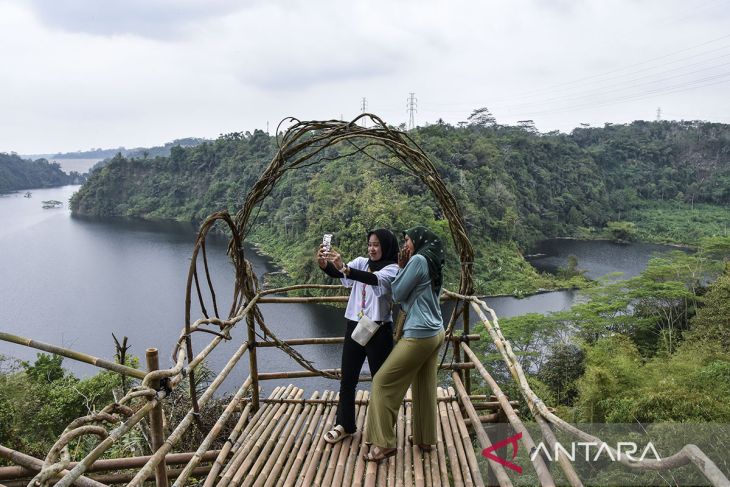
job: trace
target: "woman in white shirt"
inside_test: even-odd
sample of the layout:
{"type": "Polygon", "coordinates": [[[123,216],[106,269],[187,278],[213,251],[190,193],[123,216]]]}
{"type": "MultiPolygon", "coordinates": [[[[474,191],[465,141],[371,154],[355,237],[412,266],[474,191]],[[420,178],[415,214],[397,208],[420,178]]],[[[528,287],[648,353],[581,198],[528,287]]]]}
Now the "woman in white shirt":
{"type": "Polygon", "coordinates": [[[331,277],[340,278],[343,285],[352,288],[345,313],[347,325],[342,353],[340,391],[336,423],[332,430],[325,433],[324,439],[329,443],[336,443],[356,432],[355,415],[355,393],[361,369],[367,356],[371,373],[374,376],[393,348],[392,305],[391,284],[397,274],[398,244],[397,239],[391,231],[384,229],[379,229],[368,233],[368,257],[357,257],[345,265],[339,253],[333,251],[327,252],[321,245],[317,257],[319,267],[331,277]],[[380,327],[363,347],[353,340],[351,336],[359,319],[364,315],[378,323],[380,327]]]}

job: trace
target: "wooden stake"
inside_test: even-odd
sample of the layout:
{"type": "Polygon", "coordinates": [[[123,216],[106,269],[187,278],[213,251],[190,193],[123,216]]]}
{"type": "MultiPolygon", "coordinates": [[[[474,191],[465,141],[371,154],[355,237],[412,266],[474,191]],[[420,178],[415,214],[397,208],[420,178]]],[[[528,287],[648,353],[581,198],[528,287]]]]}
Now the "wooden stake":
{"type": "MultiPolygon", "coordinates": [[[[157,405],[152,409],[149,416],[151,440],[151,448],[153,455],[161,448],[164,442],[162,402],[158,401],[157,405]]],[[[167,469],[164,457],[157,465],[155,469],[155,477],[157,487],[168,487],[167,469]]],[[[149,347],[146,351],[146,359],[148,372],[153,372],[159,369],[158,349],[149,347]]],[[[152,379],[148,385],[155,390],[160,390],[160,379],[152,379]]]]}

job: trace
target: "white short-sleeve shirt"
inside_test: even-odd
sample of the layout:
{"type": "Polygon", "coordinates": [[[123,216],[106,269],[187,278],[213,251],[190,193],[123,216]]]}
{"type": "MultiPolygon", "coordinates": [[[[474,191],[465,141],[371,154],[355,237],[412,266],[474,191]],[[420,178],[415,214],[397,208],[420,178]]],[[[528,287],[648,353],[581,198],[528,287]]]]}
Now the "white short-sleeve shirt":
{"type": "MultiPolygon", "coordinates": [[[[366,284],[346,278],[341,278],[342,284],[351,289],[345,316],[348,320],[359,321],[361,312],[374,321],[392,321],[392,306],[391,283],[395,278],[399,269],[397,264],[391,264],[374,273],[379,281],[377,286],[366,284]]],[[[347,264],[350,268],[368,272],[368,259],[364,257],[358,257],[347,264]]]]}

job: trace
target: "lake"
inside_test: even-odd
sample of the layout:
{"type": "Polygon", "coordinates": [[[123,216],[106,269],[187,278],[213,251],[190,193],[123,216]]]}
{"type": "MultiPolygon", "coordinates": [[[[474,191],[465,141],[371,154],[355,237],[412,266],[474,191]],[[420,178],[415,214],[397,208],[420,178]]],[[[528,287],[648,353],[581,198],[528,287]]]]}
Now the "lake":
{"type": "MultiPolygon", "coordinates": [[[[160,350],[162,367],[171,366],[170,355],[184,322],[185,285],[196,231],[191,225],[169,222],[150,222],[118,219],[104,220],[71,217],[67,201],[79,186],[31,190],[32,198],[23,198],[23,192],[0,196],[0,330],[112,360],[115,350],[112,335],[129,337],[130,353],[143,358],[146,347],[155,347],[160,350]],[[43,209],[41,201],[52,199],[64,202],[62,209],[43,209]]],[[[602,273],[621,271],[628,276],[641,272],[652,252],[665,249],[659,246],[619,245],[603,242],[557,240],[545,242],[540,251],[549,255],[535,261],[536,265],[546,268],[563,265],[569,254],[577,255],[580,268],[587,268],[591,277],[597,277],[602,273]]],[[[343,310],[323,305],[291,304],[268,304],[261,307],[268,326],[281,338],[341,336],[344,325],[343,310]]],[[[488,298],[487,302],[502,318],[532,312],[546,312],[570,308],[575,298],[574,290],[541,294],[519,299],[508,297],[488,298]]],[[[210,267],[215,280],[220,309],[230,308],[233,270],[225,253],[226,242],[220,239],[209,243],[208,250],[210,267]]],[[[297,348],[319,368],[339,368],[341,346],[306,346],[297,348]]],[[[267,372],[298,370],[298,365],[276,349],[259,349],[260,370],[267,372]]],[[[210,358],[209,365],[214,371],[219,371],[247,334],[241,323],[233,332],[233,340],[221,344],[210,358]]],[[[0,354],[24,360],[34,360],[37,350],[0,341],[0,354]]],[[[259,277],[275,269],[268,258],[258,255],[248,246],[246,253],[259,277]]],[[[248,374],[248,361],[244,359],[223,387],[231,391],[248,374]]],[[[96,367],[66,359],[64,365],[79,376],[94,374],[96,367]]],[[[337,383],[326,379],[314,378],[303,382],[309,390],[337,389],[337,383]]],[[[209,342],[209,334],[196,334],[194,342],[196,352],[209,342]]],[[[291,380],[265,382],[266,391],[291,380]]],[[[193,319],[201,315],[194,309],[193,319]]]]}

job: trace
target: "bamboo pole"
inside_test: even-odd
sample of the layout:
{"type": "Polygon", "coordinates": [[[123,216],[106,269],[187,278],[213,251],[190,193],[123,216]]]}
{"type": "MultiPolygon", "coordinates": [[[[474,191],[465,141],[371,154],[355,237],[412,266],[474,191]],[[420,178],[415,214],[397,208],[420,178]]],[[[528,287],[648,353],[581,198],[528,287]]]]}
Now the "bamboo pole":
{"type": "MultiPolygon", "coordinates": [[[[255,413],[254,417],[235,443],[232,448],[232,456],[221,472],[221,480],[215,484],[222,487],[229,482],[236,470],[245,459],[251,449],[263,430],[270,424],[271,420],[279,409],[284,406],[278,405],[266,405],[255,413]]],[[[273,397],[279,397],[288,396],[294,387],[291,383],[286,388],[282,387],[275,388],[271,395],[273,397]]]]}
{"type": "Polygon", "coordinates": [[[308,284],[299,284],[290,286],[278,288],[274,288],[261,291],[257,294],[260,296],[263,296],[271,294],[278,294],[294,290],[313,289],[336,290],[349,290],[345,286],[341,285],[308,284]]]}
{"type": "MultiPolygon", "coordinates": [[[[367,454],[370,445],[366,441],[366,427],[370,410],[367,406],[364,413],[362,433],[359,439],[359,449],[356,449],[356,455],[354,463],[354,468],[351,487],[362,487],[364,480],[364,475],[366,467],[366,463],[363,456],[367,454]]],[[[369,392],[366,391],[364,395],[369,407],[369,392]]]]}
{"type": "Polygon", "coordinates": [[[443,483],[446,487],[450,487],[449,478],[449,472],[447,468],[444,447],[445,443],[443,439],[443,432],[440,420],[438,416],[436,421],[437,439],[437,446],[435,453],[437,457],[440,474],[443,483]]]}
{"type": "Polygon", "coordinates": [[[237,422],[224,445],[217,455],[209,473],[205,480],[204,487],[210,487],[212,484],[212,479],[210,486],[208,483],[208,478],[216,478],[222,467],[222,465],[230,452],[236,440],[241,433],[242,429],[248,424],[248,416],[252,405],[247,404],[241,414],[237,422]]]}
{"type": "MultiPolygon", "coordinates": [[[[328,463],[332,455],[332,452],[335,447],[339,447],[342,445],[340,443],[333,445],[329,443],[325,443],[323,446],[324,448],[314,477],[313,486],[318,487],[322,486],[323,478],[326,472],[328,463]]],[[[333,421],[333,425],[337,424],[336,423],[336,415],[333,421]]]]}
{"type": "MultiPolygon", "coordinates": [[[[156,406],[150,412],[149,417],[151,441],[151,449],[153,453],[157,452],[164,442],[162,402],[158,401],[156,406]]],[[[155,477],[157,487],[168,487],[167,469],[164,456],[155,469],[155,477]]],[[[149,372],[156,372],[159,368],[159,364],[158,349],[149,347],[146,351],[146,357],[147,367],[149,372]]],[[[149,386],[157,391],[160,387],[160,380],[152,380],[149,386]]]]}
{"type": "MultiPolygon", "coordinates": [[[[339,344],[344,342],[344,337],[320,337],[318,338],[306,338],[282,340],[283,343],[289,346],[314,345],[326,345],[339,344]]],[[[469,341],[476,341],[480,339],[478,333],[464,337],[456,336],[449,337],[446,339],[455,342],[463,341],[461,339],[466,339],[469,341]]],[[[278,347],[277,343],[270,341],[256,341],[256,347],[278,347]]]]}
{"type": "Polygon", "coordinates": [[[349,296],[322,296],[318,297],[261,297],[258,302],[262,304],[280,303],[333,303],[346,302],[349,300],[349,296]]]}
{"type": "MultiPolygon", "coordinates": [[[[344,337],[322,337],[320,338],[304,338],[298,339],[282,340],[283,343],[290,346],[309,345],[324,345],[339,344],[344,342],[344,337]]],[[[277,347],[278,343],[267,341],[256,341],[256,347],[277,347]]]]}
{"type": "MultiPolygon", "coordinates": [[[[264,398],[260,402],[268,404],[294,403],[311,404],[322,404],[337,405],[339,401],[335,398],[329,399],[296,399],[280,398],[276,399],[268,398],[264,398]]],[[[458,402],[454,397],[445,397],[443,398],[437,398],[437,402],[458,402]]],[[[353,402],[357,405],[369,404],[370,400],[368,399],[357,399],[353,402]]],[[[495,401],[493,404],[488,404],[485,409],[499,409],[499,403],[495,401]]],[[[412,399],[404,397],[403,402],[412,402],[412,399]]],[[[518,404],[518,401],[510,401],[511,404],[518,404]]]]}
{"type": "Polygon", "coordinates": [[[402,445],[403,439],[402,432],[399,432],[398,423],[399,409],[396,418],[395,430],[396,436],[396,455],[389,457],[387,465],[387,487],[395,487],[399,471],[402,477],[402,464],[399,463],[398,458],[398,449],[402,449],[402,445]]]}
{"type": "MultiPolygon", "coordinates": [[[[439,416],[441,422],[444,441],[444,448],[448,457],[454,487],[464,487],[464,481],[459,462],[458,454],[451,429],[451,425],[448,416],[448,412],[446,408],[446,404],[442,402],[438,404],[439,416]]],[[[452,373],[456,380],[459,374],[452,373]]],[[[440,389],[440,393],[443,391],[440,389]]]]}
{"type": "MultiPolygon", "coordinates": [[[[426,453],[427,458],[428,456],[430,467],[430,473],[432,485],[435,487],[442,487],[441,477],[439,472],[439,468],[437,452],[438,446],[438,442],[433,446],[431,451],[426,453]]],[[[437,438],[438,441],[438,435],[437,438]]]]}
{"type": "MultiPolygon", "coordinates": [[[[289,406],[282,404],[273,407],[272,413],[255,433],[250,439],[241,449],[237,451],[235,456],[230,462],[220,481],[217,485],[220,487],[224,487],[231,483],[237,485],[235,480],[238,475],[238,482],[240,482],[245,470],[251,466],[255,460],[269,435],[271,431],[277,424],[280,418],[289,406]],[[239,477],[239,472],[243,472],[239,477]]],[[[285,395],[292,395],[297,393],[298,389],[290,384],[285,391],[285,395]]]]}
{"type": "MultiPolygon", "coordinates": [[[[458,404],[453,402],[449,404],[447,402],[447,408],[451,407],[453,417],[454,417],[458,431],[458,436],[460,436],[466,457],[468,467],[472,480],[477,487],[484,487],[484,482],[482,478],[477,459],[475,454],[470,436],[466,426],[458,404]]],[[[449,387],[449,395],[455,397],[456,393],[454,387],[449,387]]]]}
{"type": "MultiPolygon", "coordinates": [[[[289,417],[281,422],[285,425],[278,435],[278,440],[272,449],[268,459],[262,467],[260,472],[255,475],[253,481],[253,487],[261,487],[274,484],[276,479],[280,476],[287,458],[290,456],[290,451],[304,419],[311,405],[306,405],[302,403],[295,406],[289,417]],[[271,478],[271,482],[267,481],[271,478]]],[[[313,399],[318,396],[318,392],[315,391],[312,396],[313,399]]],[[[305,391],[301,390],[302,395],[305,391]]],[[[270,441],[274,439],[273,436],[270,441]]]]}
{"type": "Polygon", "coordinates": [[[410,413],[410,403],[404,402],[402,405],[404,421],[404,432],[405,436],[404,447],[404,487],[413,487],[414,481],[413,482],[414,472],[413,451],[409,443],[408,439],[412,434],[412,425],[410,413]]]}
{"type": "MultiPolygon", "coordinates": [[[[416,487],[425,487],[425,474],[423,466],[423,461],[421,449],[415,445],[411,443],[410,448],[412,454],[414,483],[416,487]]],[[[409,437],[412,437],[413,433],[413,412],[412,403],[406,403],[406,415],[410,423],[409,437]]],[[[412,392],[409,387],[406,397],[410,399],[412,396],[412,392]]]]}
{"type": "MultiPolygon", "coordinates": [[[[353,437],[351,435],[332,446],[332,452],[322,482],[323,485],[342,485],[342,481],[344,477],[345,467],[353,437]]],[[[356,417],[356,427],[360,410],[365,407],[357,404],[362,401],[363,394],[363,390],[357,390],[355,399],[356,405],[355,419],[356,417]]]]}
{"type": "Polygon", "coordinates": [[[84,353],[34,340],[24,337],[0,331],[0,340],[1,340],[41,350],[106,369],[125,375],[129,375],[138,379],[144,379],[146,373],[143,371],[95,357],[84,353]]]}
{"type": "Polygon", "coordinates": [[[246,317],[249,348],[249,355],[250,375],[252,379],[254,393],[252,397],[253,404],[252,408],[255,413],[259,408],[259,399],[258,395],[259,387],[259,378],[256,345],[255,326],[253,313],[249,313],[246,317]]]}
{"type": "MultiPolygon", "coordinates": [[[[464,386],[455,374],[452,374],[452,377],[456,391],[459,395],[462,405],[465,409],[471,421],[472,427],[475,431],[480,444],[483,449],[491,447],[492,443],[478,419],[476,411],[469,400],[469,397],[464,386]]],[[[488,466],[493,472],[500,486],[507,487],[511,487],[512,483],[502,465],[488,458],[488,466]]]]}
{"type": "Polygon", "coordinates": [[[361,448],[365,443],[365,430],[367,418],[368,407],[370,403],[370,391],[363,391],[362,396],[362,400],[359,407],[357,417],[357,428],[360,434],[353,437],[347,461],[347,465],[345,465],[345,475],[343,481],[344,485],[352,485],[354,481],[353,477],[358,460],[361,460],[361,448]]]}
{"type": "MultiPolygon", "coordinates": [[[[456,455],[458,459],[458,465],[452,465],[452,469],[460,469],[462,477],[465,487],[474,487],[474,482],[472,478],[467,456],[467,451],[473,453],[471,444],[465,445],[461,439],[461,435],[457,421],[453,411],[453,403],[444,403],[443,405],[446,410],[446,417],[448,418],[452,439],[456,448],[456,455]]],[[[447,396],[448,392],[441,388],[441,394],[447,396]]]]}
{"type": "MultiPolygon", "coordinates": [[[[265,432],[258,440],[265,440],[257,450],[255,445],[252,451],[233,477],[232,481],[234,485],[241,485],[245,487],[250,487],[256,479],[259,472],[268,462],[271,453],[275,446],[280,440],[280,435],[289,422],[291,415],[301,409],[302,404],[284,406],[281,416],[275,416],[270,426],[274,427],[265,432]]],[[[304,391],[295,387],[293,393],[295,397],[301,397],[304,391]]]]}
{"type": "MultiPolygon", "coordinates": [[[[469,337],[470,327],[470,307],[469,303],[465,301],[463,304],[463,334],[469,337]]],[[[469,370],[464,370],[464,384],[466,389],[469,394],[471,393],[471,375],[469,370]]],[[[469,338],[466,338],[468,344],[469,342],[469,338]]]]}
{"type": "Polygon", "coordinates": [[[313,485],[319,464],[324,452],[326,443],[324,440],[324,433],[332,428],[335,423],[336,411],[336,407],[330,407],[330,409],[319,433],[317,441],[313,452],[308,457],[308,462],[305,468],[303,468],[296,486],[302,485],[308,487],[313,485]]]}
{"type": "MultiPolygon", "coordinates": [[[[478,418],[479,424],[478,422],[476,426],[472,421],[472,420],[468,418],[464,420],[465,424],[469,427],[475,428],[477,425],[481,424],[500,423],[503,416],[501,413],[491,413],[487,415],[479,415],[478,418]]],[[[519,412],[516,408],[514,413],[519,414],[519,412]]]]}
{"type": "Polygon", "coordinates": [[[574,469],[572,464],[564,451],[559,450],[555,447],[557,440],[548,423],[540,414],[535,414],[534,416],[541,429],[543,435],[548,442],[551,448],[551,451],[557,452],[558,462],[565,474],[568,481],[572,487],[583,487],[583,484],[574,469]]]}
{"type": "MultiPolygon", "coordinates": [[[[480,401],[472,401],[472,405],[475,409],[480,410],[488,409],[496,411],[501,410],[501,404],[497,401],[488,401],[484,402],[480,401]]],[[[513,400],[508,401],[511,406],[516,406],[520,402],[513,400]]]]}
{"type": "Polygon", "coordinates": [[[344,457],[344,463],[341,469],[339,464],[340,460],[338,458],[338,469],[335,473],[333,481],[335,485],[351,485],[355,462],[359,445],[358,441],[359,437],[363,435],[365,413],[367,408],[367,391],[359,391],[355,402],[357,410],[356,423],[356,427],[357,431],[352,435],[342,441],[347,443],[343,445],[344,457]]]}
{"type": "MultiPolygon", "coordinates": [[[[31,476],[36,472],[40,471],[45,463],[41,460],[36,458],[11,449],[0,444],[0,457],[7,459],[33,472],[31,476]]],[[[76,479],[74,484],[83,487],[104,487],[104,484],[83,476],[76,479]]],[[[66,476],[70,472],[67,470],[58,473],[58,476],[66,476]]]]}
{"type": "MultiPolygon", "coordinates": [[[[129,481],[134,477],[134,472],[126,472],[124,473],[96,474],[88,479],[95,481],[97,486],[107,486],[113,484],[121,484],[129,481]]],[[[10,480],[4,484],[0,484],[0,486],[4,485],[8,487],[27,487],[28,483],[29,483],[27,479],[10,480]]],[[[190,477],[202,477],[206,475],[211,467],[208,466],[195,468],[190,477]]],[[[172,478],[180,473],[182,469],[169,469],[168,474],[169,478],[172,478]]]]}
{"type": "Polygon", "coordinates": [[[209,448],[212,443],[218,436],[220,432],[237,405],[238,405],[251,385],[252,381],[249,375],[235,395],[229,403],[215,424],[210,430],[189,462],[184,468],[172,487],[180,487],[184,486],[188,476],[192,471],[200,462],[204,454],[209,448]]]}
{"type": "MultiPolygon", "coordinates": [[[[295,428],[299,433],[295,436],[291,451],[286,457],[286,461],[283,466],[281,473],[277,476],[267,481],[267,485],[276,485],[281,487],[289,476],[293,468],[298,468],[297,462],[297,458],[302,451],[302,447],[310,432],[312,419],[317,416],[317,410],[324,406],[312,403],[308,403],[305,407],[305,412],[301,415],[302,423],[295,428]]],[[[317,391],[315,394],[320,395],[317,391]]]]}
{"type": "MultiPolygon", "coordinates": [[[[317,372],[303,370],[269,373],[259,373],[258,376],[259,380],[289,379],[294,378],[316,377],[321,376],[324,374],[334,374],[336,375],[341,373],[341,369],[323,369],[317,372]]],[[[467,362],[463,363],[443,364],[438,368],[441,370],[452,370],[469,369],[477,367],[471,362],[467,362]]],[[[372,381],[372,376],[366,375],[359,375],[359,381],[372,381]]]]}
{"type": "MultiPolygon", "coordinates": [[[[87,471],[88,473],[128,469],[142,466],[149,460],[149,456],[97,460],[87,471]]],[[[7,467],[0,467],[0,480],[10,480],[25,477],[30,477],[34,476],[36,472],[32,469],[21,466],[11,466],[7,467]]],[[[178,453],[168,455],[166,459],[167,465],[178,465],[187,463],[192,457],[194,453],[178,453]]],[[[221,450],[215,450],[204,453],[203,461],[207,461],[214,460],[221,450]]],[[[72,468],[79,462],[71,462],[67,468],[72,468]]],[[[3,457],[1,450],[0,457],[3,457]]]]}
{"type": "MultiPolygon", "coordinates": [[[[533,451],[536,445],[529,432],[514,411],[507,398],[483,365],[479,361],[473,351],[464,342],[460,345],[467,355],[476,363],[478,372],[480,373],[501,404],[502,408],[510,423],[517,432],[522,434],[522,443],[528,451],[533,451]]],[[[543,459],[540,455],[536,455],[530,460],[537,473],[539,480],[543,486],[555,486],[554,481],[543,459]]]]}
{"type": "MultiPolygon", "coordinates": [[[[284,487],[293,487],[296,482],[297,476],[307,457],[307,453],[312,442],[319,423],[320,418],[324,412],[326,402],[318,403],[313,415],[308,421],[306,432],[304,434],[299,448],[290,469],[283,482],[284,487]]],[[[334,394],[329,391],[325,391],[322,398],[326,401],[330,396],[334,394]]],[[[279,481],[278,486],[283,484],[279,481]]]]}
{"type": "Polygon", "coordinates": [[[410,468],[410,465],[405,465],[404,456],[404,452],[406,439],[405,430],[405,420],[403,406],[401,405],[398,410],[396,429],[397,444],[396,461],[397,470],[395,480],[395,487],[404,487],[404,471],[406,468],[410,468]]]}
{"type": "MultiPolygon", "coordinates": [[[[298,415],[292,430],[288,433],[288,437],[284,446],[280,451],[279,455],[272,470],[263,485],[274,485],[277,481],[283,482],[294,459],[293,453],[296,451],[298,446],[297,439],[302,439],[310,413],[314,408],[314,403],[308,402],[304,407],[302,413],[298,415]]],[[[312,395],[311,399],[317,399],[319,396],[319,392],[315,391],[312,395]]]]}

